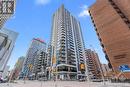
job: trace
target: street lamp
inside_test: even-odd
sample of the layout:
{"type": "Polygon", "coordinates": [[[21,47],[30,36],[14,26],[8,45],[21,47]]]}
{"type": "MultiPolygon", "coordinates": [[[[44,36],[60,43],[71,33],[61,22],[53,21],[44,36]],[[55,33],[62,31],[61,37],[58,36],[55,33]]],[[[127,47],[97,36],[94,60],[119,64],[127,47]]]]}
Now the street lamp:
{"type": "Polygon", "coordinates": [[[9,83],[10,77],[9,79],[10,75],[10,71],[8,71],[8,85],[9,83]]]}
{"type": "Polygon", "coordinates": [[[53,77],[54,75],[53,79],[54,77],[55,87],[57,87],[57,67],[56,65],[54,69],[53,67],[53,77]]]}
{"type": "MultiPolygon", "coordinates": [[[[43,78],[44,72],[44,67],[43,65],[41,69],[42,73],[41,71],[42,77],[43,79],[41,80],[45,79],[43,78]]],[[[41,87],[42,87],[43,83],[43,81],[41,81],[41,87]]]]}
{"type": "Polygon", "coordinates": [[[23,76],[24,84],[26,83],[25,79],[26,81],[26,73],[23,73],[23,76]]]}
{"type": "Polygon", "coordinates": [[[2,76],[3,71],[0,71],[0,79],[2,76]]]}

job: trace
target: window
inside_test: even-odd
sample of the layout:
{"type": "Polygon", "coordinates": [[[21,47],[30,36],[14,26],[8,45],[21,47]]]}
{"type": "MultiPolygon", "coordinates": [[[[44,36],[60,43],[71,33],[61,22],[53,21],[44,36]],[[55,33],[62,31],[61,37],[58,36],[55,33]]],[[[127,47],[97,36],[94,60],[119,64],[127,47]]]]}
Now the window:
{"type": "Polygon", "coordinates": [[[126,58],[126,54],[120,54],[122,55],[118,55],[114,56],[114,59],[117,59],[115,60],[120,59],[126,58]]]}

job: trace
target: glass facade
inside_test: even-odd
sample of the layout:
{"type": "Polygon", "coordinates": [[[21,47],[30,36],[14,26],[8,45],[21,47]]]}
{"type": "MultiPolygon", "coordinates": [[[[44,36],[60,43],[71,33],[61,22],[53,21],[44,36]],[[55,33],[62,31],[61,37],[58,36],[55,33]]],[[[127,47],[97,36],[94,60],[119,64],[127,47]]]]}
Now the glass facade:
{"type": "Polygon", "coordinates": [[[15,32],[7,29],[1,29],[0,32],[0,71],[3,71],[10,57],[12,51],[14,47],[15,42],[18,35],[19,34],[15,32]]]}
{"type": "Polygon", "coordinates": [[[27,53],[26,58],[24,64],[23,71],[21,71],[25,74],[24,75],[28,76],[32,74],[34,71],[35,63],[37,60],[37,52],[41,50],[45,52],[46,50],[46,43],[40,39],[38,38],[34,38],[32,41],[27,53]]]}

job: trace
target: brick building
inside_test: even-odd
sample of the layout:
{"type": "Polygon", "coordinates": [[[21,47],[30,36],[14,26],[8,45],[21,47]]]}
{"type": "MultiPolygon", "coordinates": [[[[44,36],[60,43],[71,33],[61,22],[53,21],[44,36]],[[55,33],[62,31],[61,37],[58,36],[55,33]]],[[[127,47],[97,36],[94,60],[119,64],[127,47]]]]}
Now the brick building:
{"type": "MultiPolygon", "coordinates": [[[[97,0],[95,4],[90,7],[89,12],[93,23],[95,28],[95,30],[101,43],[101,45],[105,54],[106,54],[106,58],[109,62],[109,67],[111,67],[117,76],[120,72],[119,67],[123,65],[128,65],[130,68],[130,4],[130,0],[97,0]]],[[[130,79],[130,72],[129,74],[128,72],[124,74],[130,79]]]]}

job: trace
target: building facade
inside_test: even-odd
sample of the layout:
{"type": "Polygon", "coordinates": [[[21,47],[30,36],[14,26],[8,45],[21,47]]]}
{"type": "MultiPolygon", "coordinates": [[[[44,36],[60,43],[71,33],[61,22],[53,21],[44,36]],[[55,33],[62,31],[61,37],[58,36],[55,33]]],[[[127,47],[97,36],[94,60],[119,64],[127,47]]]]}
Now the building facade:
{"type": "Polygon", "coordinates": [[[0,71],[3,72],[5,67],[6,67],[8,61],[13,50],[17,36],[18,36],[18,33],[15,32],[7,29],[3,29],[3,27],[0,31],[0,71]]]}
{"type": "Polygon", "coordinates": [[[22,68],[24,63],[25,57],[23,57],[23,56],[19,58],[16,63],[14,67],[14,69],[13,73],[11,77],[12,81],[14,79],[19,79],[20,77],[21,71],[22,73],[22,68]]]}
{"type": "Polygon", "coordinates": [[[105,78],[110,78],[111,76],[110,77],[111,73],[111,69],[109,68],[108,64],[102,64],[101,67],[102,65],[102,70],[105,78]]]}
{"type": "Polygon", "coordinates": [[[44,51],[40,50],[39,52],[38,50],[37,56],[37,60],[36,60],[33,72],[35,75],[36,79],[40,79],[44,77],[45,78],[47,79],[48,78],[47,73],[47,55],[46,51],[44,51]]]}
{"type": "MultiPolygon", "coordinates": [[[[109,67],[112,68],[116,75],[117,77],[120,72],[121,72],[119,68],[120,66],[125,65],[129,66],[130,68],[130,45],[129,47],[130,41],[130,4],[130,0],[97,0],[95,4],[90,7],[89,12],[93,23],[95,28],[95,30],[101,43],[101,45],[105,54],[106,54],[106,59],[107,59],[109,63],[109,67]]],[[[126,75],[129,80],[130,78],[130,73],[128,72],[126,72],[125,75],[126,75]]]]}
{"type": "Polygon", "coordinates": [[[14,15],[15,8],[16,0],[0,0],[0,30],[2,28],[4,24],[7,20],[8,19],[10,18],[13,13],[14,15]]]}
{"type": "Polygon", "coordinates": [[[101,79],[102,77],[102,73],[101,64],[99,60],[98,54],[90,49],[85,49],[86,59],[87,61],[86,62],[88,66],[89,78],[92,79],[101,79]]]}
{"type": "Polygon", "coordinates": [[[9,77],[9,70],[10,66],[7,65],[4,70],[2,74],[2,78],[8,79],[7,78],[9,77]]]}
{"type": "Polygon", "coordinates": [[[41,50],[46,51],[46,43],[42,40],[38,38],[34,38],[32,41],[27,53],[26,58],[24,62],[24,64],[22,72],[24,75],[25,76],[29,77],[30,76],[33,74],[34,66],[35,68],[35,63],[37,60],[37,52],[41,50]]]}
{"type": "Polygon", "coordinates": [[[57,79],[65,80],[70,79],[77,79],[82,78],[86,76],[85,73],[85,63],[84,58],[85,60],[84,47],[84,43],[82,35],[81,26],[80,28],[80,23],[76,20],[74,16],[72,16],[68,10],[64,8],[64,5],[63,5],[54,13],[53,17],[53,21],[51,38],[52,54],[52,73],[54,77],[55,75],[57,79]]]}

